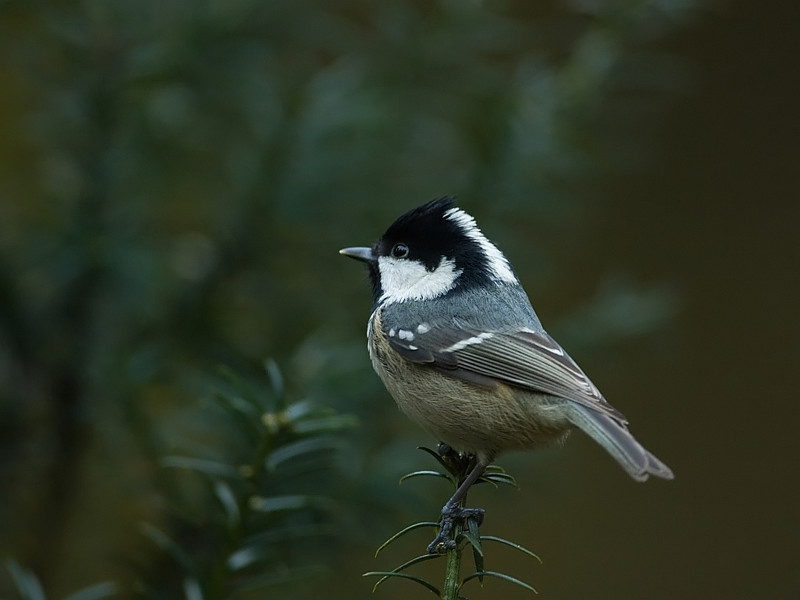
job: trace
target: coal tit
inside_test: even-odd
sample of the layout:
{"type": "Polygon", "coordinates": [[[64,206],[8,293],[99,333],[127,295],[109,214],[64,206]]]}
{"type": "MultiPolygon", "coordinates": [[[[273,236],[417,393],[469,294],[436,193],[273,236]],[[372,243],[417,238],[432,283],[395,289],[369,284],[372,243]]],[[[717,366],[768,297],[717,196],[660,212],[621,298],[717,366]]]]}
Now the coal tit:
{"type": "MultiPolygon", "coordinates": [[[[671,470],[637,442],[628,429],[625,417],[607,402],[591,381],[542,326],[509,262],[497,247],[485,237],[472,217],[454,205],[454,198],[446,197],[429,202],[399,217],[372,248],[344,248],[339,253],[367,263],[375,303],[368,324],[368,348],[373,367],[402,411],[429,433],[458,452],[475,457],[475,466],[443,509],[443,526],[452,527],[447,521],[470,514],[460,507],[468,490],[500,452],[531,449],[563,440],[574,427],[582,430],[607,450],[635,480],[644,481],[651,475],[672,480],[671,470]]],[[[439,542],[453,543],[441,532],[428,551],[437,552],[439,542]]]]}

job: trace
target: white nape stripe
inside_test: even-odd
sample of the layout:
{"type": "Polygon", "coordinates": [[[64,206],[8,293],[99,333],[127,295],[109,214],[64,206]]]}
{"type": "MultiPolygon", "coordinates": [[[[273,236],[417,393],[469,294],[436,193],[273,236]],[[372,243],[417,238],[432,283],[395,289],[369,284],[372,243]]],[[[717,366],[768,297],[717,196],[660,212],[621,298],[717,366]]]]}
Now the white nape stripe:
{"type": "Polygon", "coordinates": [[[487,257],[489,269],[492,275],[496,280],[511,283],[517,283],[518,281],[512,270],[508,261],[499,249],[490,241],[485,236],[478,227],[474,218],[459,208],[452,208],[445,211],[444,216],[459,226],[465,235],[475,241],[483,251],[487,257]]]}
{"type": "Polygon", "coordinates": [[[490,332],[485,332],[476,336],[459,341],[448,347],[444,348],[441,352],[445,353],[454,352],[464,349],[468,346],[481,343],[485,340],[491,338],[494,334],[490,332]]]}
{"type": "Polygon", "coordinates": [[[420,261],[381,256],[378,260],[378,264],[382,294],[378,302],[388,304],[412,300],[418,301],[432,299],[443,295],[453,288],[457,279],[464,271],[456,268],[454,260],[443,257],[439,264],[433,271],[429,271],[420,261]]]}

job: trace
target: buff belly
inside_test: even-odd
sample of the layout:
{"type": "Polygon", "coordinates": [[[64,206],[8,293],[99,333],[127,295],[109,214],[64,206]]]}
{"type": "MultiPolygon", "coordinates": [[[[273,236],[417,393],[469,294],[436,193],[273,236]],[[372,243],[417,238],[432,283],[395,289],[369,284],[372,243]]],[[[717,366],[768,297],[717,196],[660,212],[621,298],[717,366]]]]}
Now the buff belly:
{"type": "Polygon", "coordinates": [[[482,387],[447,375],[428,365],[411,363],[390,349],[385,336],[379,334],[370,339],[370,353],[374,368],[402,411],[410,418],[438,440],[446,443],[458,451],[491,459],[502,452],[535,448],[564,439],[570,430],[570,425],[561,408],[565,400],[542,394],[531,393],[499,382],[491,388],[482,387]]]}

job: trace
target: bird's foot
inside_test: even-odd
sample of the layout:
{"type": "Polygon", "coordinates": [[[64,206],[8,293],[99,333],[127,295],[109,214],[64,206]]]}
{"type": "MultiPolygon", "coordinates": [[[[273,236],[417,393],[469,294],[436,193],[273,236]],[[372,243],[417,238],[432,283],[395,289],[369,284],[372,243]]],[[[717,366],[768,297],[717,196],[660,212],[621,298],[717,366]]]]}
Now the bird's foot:
{"type": "Polygon", "coordinates": [[[442,460],[442,463],[451,474],[462,479],[467,475],[470,470],[474,465],[474,456],[459,453],[444,442],[440,442],[437,449],[439,455],[442,460]]]}
{"type": "Polygon", "coordinates": [[[456,544],[453,534],[453,530],[456,523],[460,522],[465,525],[469,519],[474,519],[478,526],[482,524],[485,512],[483,508],[465,508],[457,505],[453,506],[446,505],[442,510],[442,515],[439,526],[439,531],[433,541],[428,545],[427,550],[428,554],[442,554],[455,548],[456,544]]]}

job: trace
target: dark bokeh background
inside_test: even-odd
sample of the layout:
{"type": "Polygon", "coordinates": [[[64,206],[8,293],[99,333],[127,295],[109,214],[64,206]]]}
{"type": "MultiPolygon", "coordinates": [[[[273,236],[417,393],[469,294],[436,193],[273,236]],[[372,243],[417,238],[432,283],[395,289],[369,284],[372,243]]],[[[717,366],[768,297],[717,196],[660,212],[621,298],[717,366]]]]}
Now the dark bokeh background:
{"type": "MultiPolygon", "coordinates": [[[[116,580],[122,598],[175,577],[163,552],[140,533],[140,522],[156,523],[189,548],[204,545],[202,524],[185,540],[170,510],[188,493],[158,461],[190,439],[213,446],[214,415],[203,408],[221,363],[254,379],[265,356],[278,361],[293,397],[314,399],[360,418],[340,462],[342,484],[321,490],[344,505],[343,527],[314,559],[330,570],[315,581],[281,587],[280,594],[369,597],[371,584],[361,572],[392,567],[420,551],[424,538],[373,559],[374,547],[406,523],[433,517],[448,491],[434,482],[394,483],[405,470],[431,467],[414,446],[432,442],[401,418],[369,368],[363,339],[369,299],[363,272],[335,254],[338,247],[370,243],[400,212],[440,194],[455,193],[516,266],[545,324],[632,422],[635,433],[676,472],[676,481],[636,485],[589,441],[576,435],[565,448],[502,460],[518,478],[521,491],[476,489],[471,498],[489,511],[483,532],[504,535],[533,549],[544,559],[542,566],[497,548],[486,567],[522,577],[548,598],[795,598],[800,596],[797,375],[800,371],[800,262],[798,186],[800,151],[800,5],[794,2],[604,1],[542,2],[255,2],[26,2],[0,2],[0,552],[35,572],[50,599],[101,581],[116,580]]],[[[528,596],[503,581],[467,591],[474,598],[528,596]]],[[[401,580],[383,585],[375,598],[404,598],[418,590],[401,580]]],[[[0,596],[15,597],[13,584],[1,574],[0,596]]],[[[198,494],[196,510],[216,510],[198,494]]],[[[436,580],[440,567],[419,570],[436,580]]]]}

